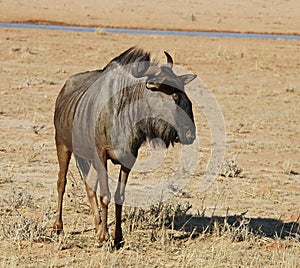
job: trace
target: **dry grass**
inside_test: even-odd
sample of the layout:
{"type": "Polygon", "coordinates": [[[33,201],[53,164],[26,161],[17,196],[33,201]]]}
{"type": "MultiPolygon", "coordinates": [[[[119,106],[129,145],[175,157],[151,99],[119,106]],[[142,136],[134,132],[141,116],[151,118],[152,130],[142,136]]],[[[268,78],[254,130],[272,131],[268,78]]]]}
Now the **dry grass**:
{"type": "MultiPolygon", "coordinates": [[[[0,262],[2,267],[60,267],[64,266],[81,267],[206,267],[267,267],[296,267],[299,262],[300,240],[300,230],[298,222],[284,224],[280,220],[247,218],[244,213],[240,215],[227,215],[223,217],[214,215],[205,215],[206,208],[194,215],[190,213],[191,203],[159,203],[146,210],[139,208],[125,208],[123,218],[123,225],[125,244],[119,251],[115,251],[111,240],[99,248],[92,226],[92,217],[85,211],[78,211],[82,202],[81,194],[73,194],[69,196],[78,206],[67,205],[68,221],[65,226],[65,232],[59,236],[52,233],[52,225],[54,213],[52,197],[41,204],[40,200],[34,198],[24,188],[9,193],[2,201],[0,226],[1,248],[6,247],[6,254],[2,254],[0,262]]],[[[113,229],[113,220],[108,228],[113,229]]],[[[71,186],[73,191],[77,191],[77,187],[71,186]]],[[[114,214],[111,207],[111,218],[114,214]]]]}
{"type": "Polygon", "coordinates": [[[34,202],[32,197],[27,191],[23,190],[19,191],[13,190],[10,195],[3,199],[4,207],[1,207],[1,217],[0,222],[1,230],[0,235],[1,239],[7,239],[13,242],[19,243],[22,241],[28,241],[32,242],[45,241],[52,240],[51,234],[48,227],[49,223],[54,219],[54,214],[49,207],[43,212],[41,216],[37,216],[35,212],[39,207],[36,202],[34,202]]]}

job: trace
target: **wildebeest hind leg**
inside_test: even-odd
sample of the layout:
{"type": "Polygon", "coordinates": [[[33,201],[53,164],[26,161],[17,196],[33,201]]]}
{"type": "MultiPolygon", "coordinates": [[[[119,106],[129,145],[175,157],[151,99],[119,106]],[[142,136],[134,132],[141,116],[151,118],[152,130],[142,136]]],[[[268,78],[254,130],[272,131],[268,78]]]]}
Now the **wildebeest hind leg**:
{"type": "Polygon", "coordinates": [[[60,233],[63,229],[62,212],[63,198],[65,190],[67,179],[66,177],[70,160],[72,154],[65,145],[61,142],[57,136],[56,137],[56,142],[57,154],[59,165],[59,170],[57,183],[58,201],[57,215],[55,221],[53,225],[53,229],[58,233],[60,233]]]}

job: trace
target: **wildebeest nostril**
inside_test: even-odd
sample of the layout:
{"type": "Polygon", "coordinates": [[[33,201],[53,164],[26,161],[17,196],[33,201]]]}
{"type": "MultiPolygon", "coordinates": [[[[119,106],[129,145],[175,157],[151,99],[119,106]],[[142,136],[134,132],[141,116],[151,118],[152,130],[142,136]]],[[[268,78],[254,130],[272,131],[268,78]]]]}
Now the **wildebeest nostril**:
{"type": "Polygon", "coordinates": [[[195,134],[190,130],[189,129],[186,133],[186,139],[189,141],[193,141],[195,138],[195,134]]]}

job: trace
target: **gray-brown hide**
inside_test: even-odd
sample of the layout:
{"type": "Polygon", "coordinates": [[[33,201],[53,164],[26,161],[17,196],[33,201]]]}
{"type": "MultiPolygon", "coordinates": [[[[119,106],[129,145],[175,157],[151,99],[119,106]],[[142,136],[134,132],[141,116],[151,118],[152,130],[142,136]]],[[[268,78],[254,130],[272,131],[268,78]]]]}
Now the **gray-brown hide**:
{"type": "Polygon", "coordinates": [[[172,57],[166,52],[167,64],[160,65],[156,62],[150,62],[150,55],[142,50],[133,47],[112,60],[104,69],[74,75],[68,79],[58,96],[56,103],[54,120],[56,132],[56,143],[59,166],[57,186],[58,192],[58,213],[53,228],[58,232],[63,231],[62,212],[62,205],[66,182],[66,177],[71,154],[74,154],[78,168],[85,184],[88,197],[94,217],[96,231],[101,242],[108,238],[107,216],[109,203],[111,198],[108,182],[107,169],[107,160],[111,159],[113,163],[121,165],[118,185],[114,197],[116,208],[115,230],[114,234],[115,244],[118,248],[123,240],[121,222],[122,205],[124,201],[125,188],[129,173],[135,161],[139,149],[143,142],[159,138],[168,146],[177,142],[184,144],[191,144],[195,138],[195,128],[191,103],[184,90],[185,85],[192,81],[197,76],[189,74],[178,76],[172,71],[173,63],[172,57]],[[98,211],[98,204],[96,193],[98,186],[100,190],[101,218],[98,211]]]}

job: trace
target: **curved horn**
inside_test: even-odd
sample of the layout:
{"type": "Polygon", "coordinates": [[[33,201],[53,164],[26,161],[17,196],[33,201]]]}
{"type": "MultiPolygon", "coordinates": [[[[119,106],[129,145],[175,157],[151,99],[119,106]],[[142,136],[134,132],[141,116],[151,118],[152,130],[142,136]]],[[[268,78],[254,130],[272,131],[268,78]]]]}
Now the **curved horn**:
{"type": "Polygon", "coordinates": [[[173,67],[173,60],[171,56],[168,52],[164,51],[164,55],[165,54],[167,59],[167,63],[170,64],[171,68],[173,67]]]}

